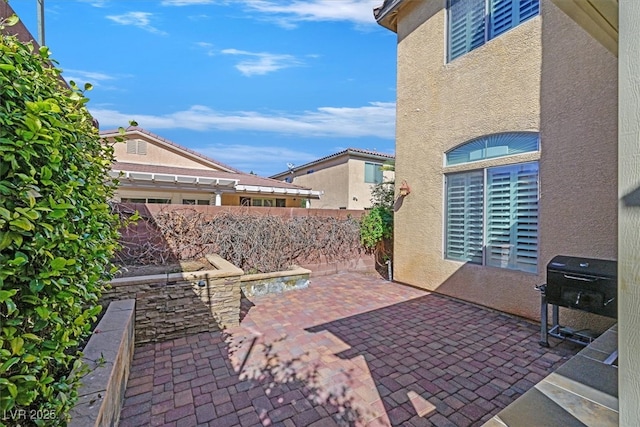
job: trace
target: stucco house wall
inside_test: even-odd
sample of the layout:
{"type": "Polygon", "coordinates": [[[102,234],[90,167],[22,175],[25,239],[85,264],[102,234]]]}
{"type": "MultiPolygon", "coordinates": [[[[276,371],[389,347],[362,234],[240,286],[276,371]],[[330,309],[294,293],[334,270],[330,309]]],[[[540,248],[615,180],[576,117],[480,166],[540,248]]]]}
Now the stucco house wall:
{"type": "MultiPolygon", "coordinates": [[[[381,166],[395,157],[392,155],[364,150],[350,148],[342,151],[274,175],[270,177],[277,180],[285,180],[301,186],[324,192],[320,200],[311,200],[311,206],[315,208],[332,209],[348,209],[363,210],[371,207],[372,191],[376,183],[365,183],[365,174],[366,162],[381,166]]],[[[394,181],[395,171],[382,171],[383,181],[394,181]]]]}
{"type": "Polygon", "coordinates": [[[335,209],[342,207],[350,209],[349,204],[349,165],[342,158],[321,169],[316,169],[312,172],[301,171],[300,175],[293,177],[293,182],[298,185],[315,189],[324,192],[320,200],[315,200],[311,202],[314,208],[335,209]]]}
{"type": "Polygon", "coordinates": [[[114,154],[119,162],[125,162],[138,163],[152,165],[159,165],[188,168],[210,170],[217,170],[212,165],[185,156],[177,150],[172,150],[166,147],[160,147],[154,140],[143,135],[139,135],[133,140],[138,141],[142,140],[146,142],[146,152],[143,154],[127,152],[127,143],[118,143],[114,144],[114,154]]]}
{"type": "Polygon", "coordinates": [[[550,1],[542,0],[540,14],[470,52],[450,62],[446,60],[446,9],[443,2],[408,2],[398,13],[398,56],[396,182],[406,180],[413,190],[395,214],[394,279],[529,318],[539,318],[540,296],[533,286],[545,282],[547,262],[556,254],[615,258],[616,237],[615,228],[615,167],[608,161],[615,158],[616,119],[599,114],[604,109],[615,111],[616,94],[615,83],[606,82],[605,74],[615,71],[615,59],[574,23],[563,18],[562,13],[550,1]],[[539,210],[539,248],[537,274],[459,262],[444,259],[444,203],[445,174],[452,172],[539,160],[540,201],[539,210]],[[510,131],[540,131],[541,152],[481,161],[472,164],[444,167],[444,156],[447,151],[479,136],[510,131]],[[602,100],[597,108],[576,109],[575,105],[592,101],[595,96],[602,100]]]}

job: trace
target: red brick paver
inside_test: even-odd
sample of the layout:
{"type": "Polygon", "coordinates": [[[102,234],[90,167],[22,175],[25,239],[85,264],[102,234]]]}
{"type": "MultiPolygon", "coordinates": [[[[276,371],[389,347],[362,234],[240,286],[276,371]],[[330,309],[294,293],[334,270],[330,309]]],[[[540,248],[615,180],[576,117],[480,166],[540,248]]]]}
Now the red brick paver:
{"type": "Polygon", "coordinates": [[[578,351],[572,344],[564,343],[548,349],[538,346],[539,327],[523,320],[363,274],[345,273],[312,279],[309,289],[254,298],[246,306],[241,326],[219,333],[205,333],[136,348],[119,427],[140,426],[325,426],[346,425],[379,426],[477,426],[483,423],[578,351]]]}

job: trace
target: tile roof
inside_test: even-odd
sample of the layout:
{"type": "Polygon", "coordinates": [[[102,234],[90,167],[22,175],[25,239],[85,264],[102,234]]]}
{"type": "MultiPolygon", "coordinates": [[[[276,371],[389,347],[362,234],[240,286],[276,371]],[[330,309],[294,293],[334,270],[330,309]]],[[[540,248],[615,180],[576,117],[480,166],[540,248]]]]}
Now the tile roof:
{"type": "MultiPolygon", "coordinates": [[[[299,166],[294,167],[292,171],[297,171],[326,161],[335,158],[342,156],[355,155],[369,158],[377,160],[391,160],[395,159],[395,155],[369,150],[354,148],[347,148],[347,149],[315,160],[299,166]]],[[[288,171],[284,171],[279,173],[271,175],[271,177],[278,177],[290,172],[288,171]]]]}

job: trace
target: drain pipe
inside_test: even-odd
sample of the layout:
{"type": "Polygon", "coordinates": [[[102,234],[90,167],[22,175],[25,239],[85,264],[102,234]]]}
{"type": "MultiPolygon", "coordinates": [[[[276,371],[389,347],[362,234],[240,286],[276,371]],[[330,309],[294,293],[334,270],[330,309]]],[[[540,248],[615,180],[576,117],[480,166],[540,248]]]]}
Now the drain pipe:
{"type": "Polygon", "coordinates": [[[388,281],[393,281],[392,268],[392,262],[390,259],[385,262],[387,264],[388,274],[388,281]]]}

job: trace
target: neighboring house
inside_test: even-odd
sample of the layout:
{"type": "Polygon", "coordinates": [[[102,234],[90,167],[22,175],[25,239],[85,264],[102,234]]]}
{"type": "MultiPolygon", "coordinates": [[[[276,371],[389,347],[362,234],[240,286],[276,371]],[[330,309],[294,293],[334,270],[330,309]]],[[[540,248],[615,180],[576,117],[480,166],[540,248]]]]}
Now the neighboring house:
{"type": "Polygon", "coordinates": [[[318,199],[322,193],[313,189],[241,172],[234,168],[138,127],[129,127],[124,134],[125,142],[114,142],[114,138],[121,135],[117,130],[100,132],[102,137],[113,142],[116,162],[112,166],[111,176],[119,179],[119,186],[115,196],[118,201],[141,203],[162,203],[196,205],[283,207],[307,207],[310,199],[318,199]]]}
{"type": "MultiPolygon", "coordinates": [[[[533,319],[540,318],[540,295],[533,287],[546,281],[546,265],[558,254],[616,260],[618,236],[617,223],[617,58],[587,33],[550,0],[428,0],[422,1],[388,0],[374,12],[379,24],[397,33],[397,78],[396,181],[407,181],[412,190],[395,213],[394,248],[394,280],[533,319]]],[[[611,321],[574,311],[570,326],[605,328],[611,321]]]]}
{"type": "Polygon", "coordinates": [[[385,181],[394,181],[394,170],[383,170],[382,166],[394,160],[394,156],[367,150],[350,148],[300,166],[292,167],[287,171],[272,175],[271,178],[312,188],[323,192],[322,198],[318,201],[313,203],[313,207],[329,209],[352,209],[361,210],[371,207],[372,189],[375,185],[385,181]]]}

